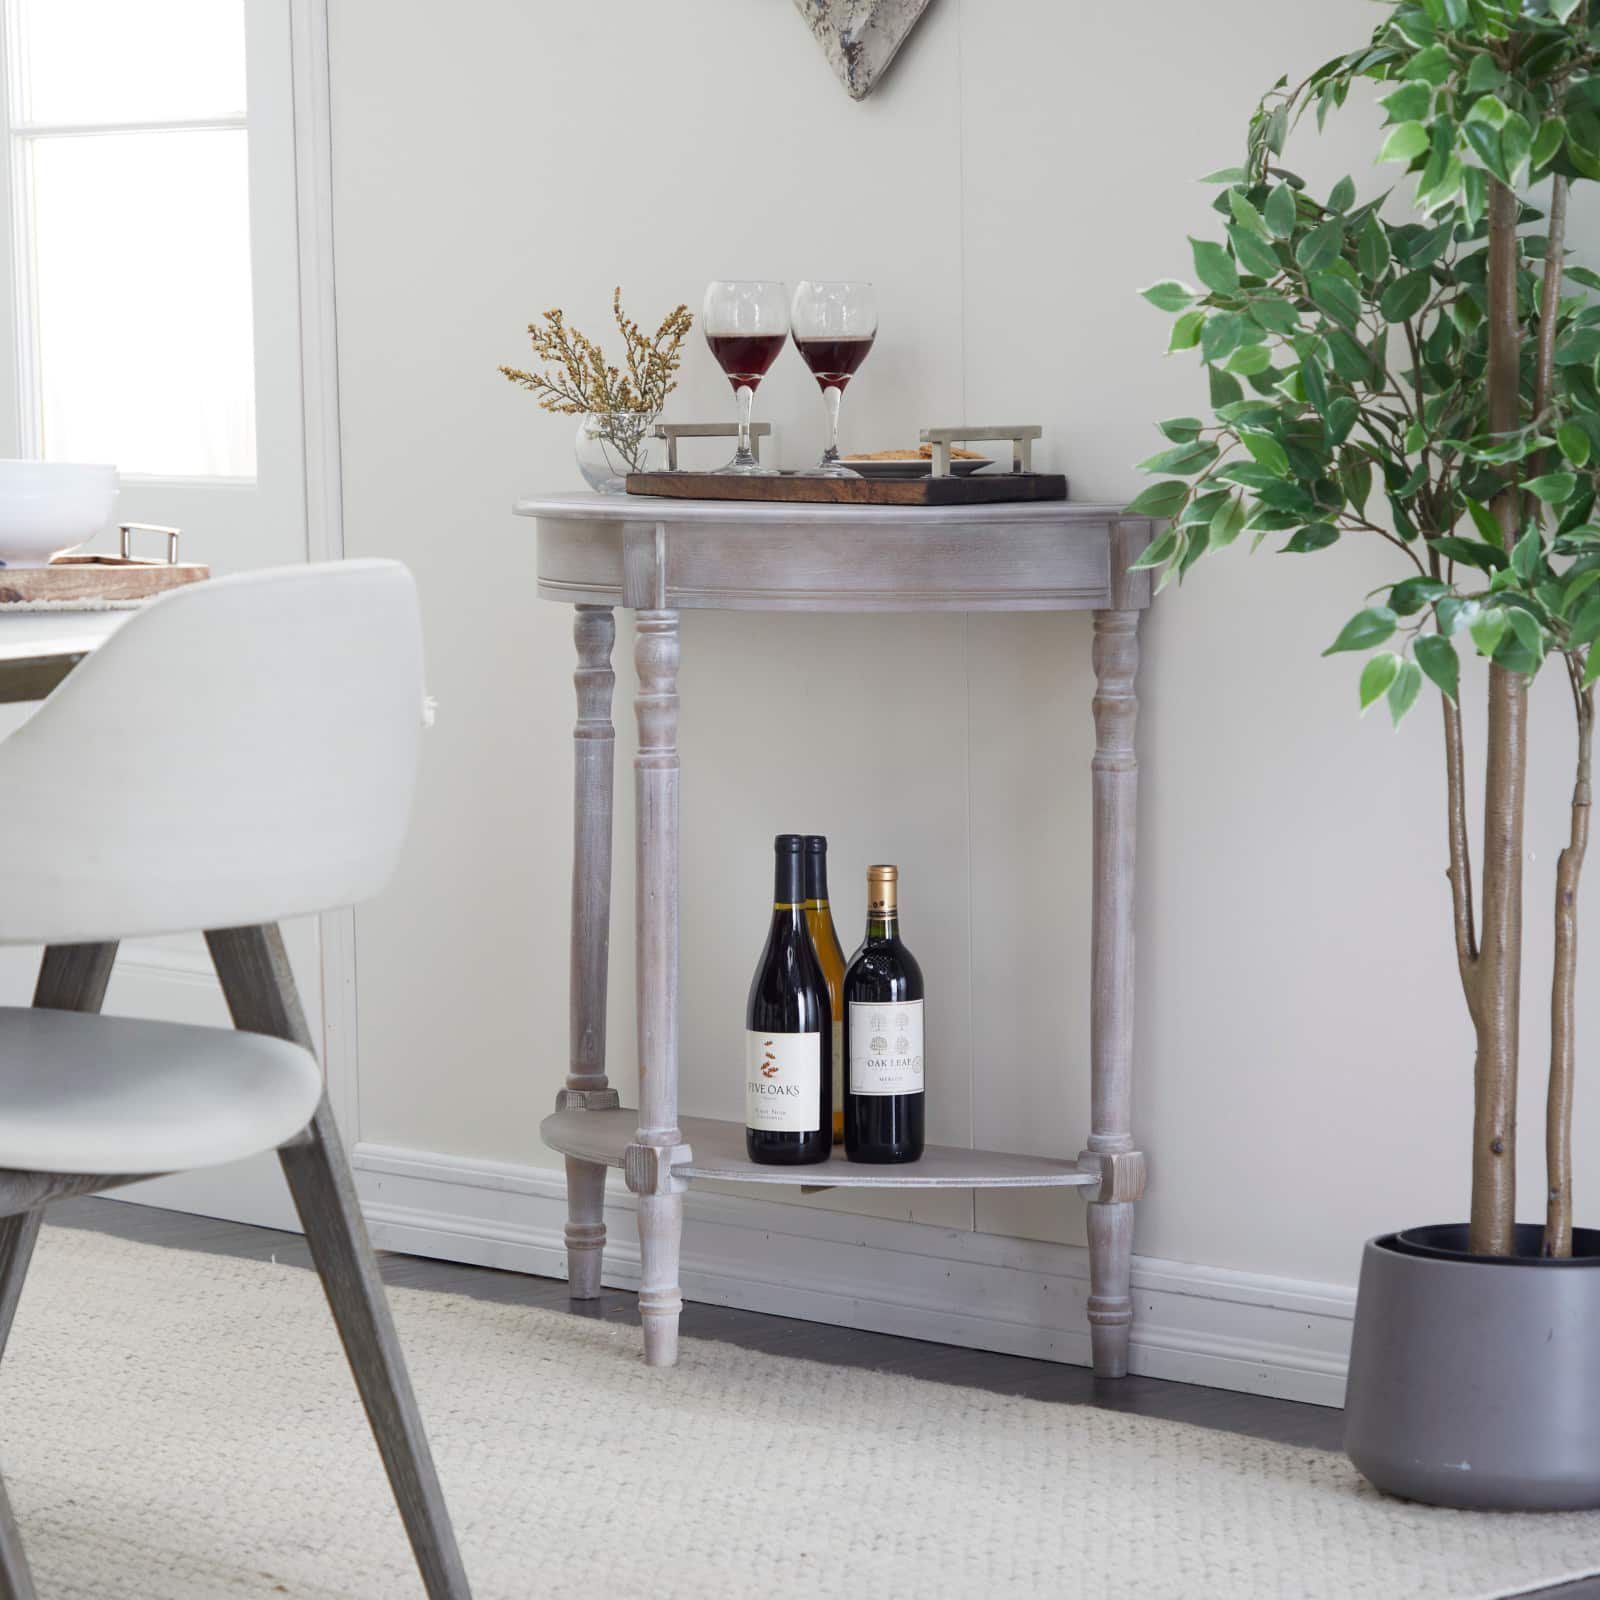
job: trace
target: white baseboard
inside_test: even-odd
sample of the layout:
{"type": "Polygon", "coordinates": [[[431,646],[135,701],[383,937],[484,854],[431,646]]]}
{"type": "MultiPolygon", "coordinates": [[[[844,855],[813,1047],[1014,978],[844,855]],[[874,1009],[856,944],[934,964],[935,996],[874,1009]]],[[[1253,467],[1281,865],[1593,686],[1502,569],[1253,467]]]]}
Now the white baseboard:
{"type": "MultiPolygon", "coordinates": [[[[1082,1365],[1089,1363],[1087,1254],[1080,1248],[749,1200],[693,1189],[687,1198],[681,1277],[686,1298],[768,1313],[1082,1365]]],[[[1146,1375],[1334,1406],[1341,1404],[1355,1293],[1347,1288],[1135,1256],[1133,1274],[1135,1313],[1131,1367],[1146,1375]]],[[[362,1143],[352,1152],[357,1181],[374,1242],[383,1248],[557,1278],[565,1277],[563,1172],[362,1143]]],[[[619,1186],[607,1192],[606,1284],[636,1289],[639,1266],[633,1197],[619,1186]]]]}

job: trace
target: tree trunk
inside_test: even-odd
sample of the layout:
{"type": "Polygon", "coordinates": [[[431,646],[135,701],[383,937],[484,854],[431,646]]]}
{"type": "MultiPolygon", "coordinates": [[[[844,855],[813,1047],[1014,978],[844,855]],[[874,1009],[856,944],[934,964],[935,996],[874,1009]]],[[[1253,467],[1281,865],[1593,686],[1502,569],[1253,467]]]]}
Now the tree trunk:
{"type": "MultiPolygon", "coordinates": [[[[1477,1253],[1510,1254],[1514,1244],[1516,1100],[1520,1002],[1523,823],[1525,802],[1527,679],[1495,663],[1490,663],[1481,942],[1465,989],[1477,1036],[1471,1211],[1469,1247],[1477,1253]]],[[[1492,181],[1489,210],[1488,317],[1489,328],[1488,417],[1490,433],[1512,433],[1520,423],[1520,329],[1517,318],[1516,282],[1519,248],[1516,236],[1517,200],[1508,188],[1492,181]]],[[[1517,467],[1511,466],[1494,508],[1508,549],[1516,541],[1520,521],[1517,467]]]]}
{"type": "Polygon", "coordinates": [[[1573,1215],[1571,1128],[1575,1059],[1575,1008],[1577,961],[1577,895],[1588,839],[1591,798],[1591,761],[1594,701],[1592,688],[1580,692],[1578,700],[1578,753],[1568,846],[1560,854],[1556,875],[1551,1054],[1546,1113],[1547,1213],[1543,1244],[1544,1256],[1565,1258],[1571,1256],[1573,1215]]]}

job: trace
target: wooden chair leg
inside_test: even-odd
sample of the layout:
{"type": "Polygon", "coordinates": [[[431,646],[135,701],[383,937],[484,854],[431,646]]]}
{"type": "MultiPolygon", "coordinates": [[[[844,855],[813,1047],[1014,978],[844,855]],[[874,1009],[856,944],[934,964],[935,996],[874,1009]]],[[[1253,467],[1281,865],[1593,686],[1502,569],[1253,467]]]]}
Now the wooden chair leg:
{"type": "Polygon", "coordinates": [[[18,1529],[11,1511],[3,1480],[0,1478],[0,1600],[35,1600],[35,1593],[18,1529]]]}
{"type": "Polygon", "coordinates": [[[0,1219],[0,1360],[4,1353],[45,1209],[41,1207],[0,1219]]]}
{"type": "MultiPolygon", "coordinates": [[[[470,1591],[376,1263],[368,1240],[353,1181],[326,1098],[303,1135],[279,1150],[279,1157],[393,1489],[430,1600],[470,1600],[470,1591]]],[[[208,944],[236,1026],[312,1047],[279,930],[273,926],[207,933],[208,944]]]]}
{"type": "MultiPolygon", "coordinates": [[[[118,948],[115,942],[50,946],[44,951],[32,1003],[36,1007],[91,1013],[100,1011],[118,948]]],[[[0,1218],[0,1358],[3,1356],[43,1217],[43,1206],[25,1212],[0,1218]]]]}

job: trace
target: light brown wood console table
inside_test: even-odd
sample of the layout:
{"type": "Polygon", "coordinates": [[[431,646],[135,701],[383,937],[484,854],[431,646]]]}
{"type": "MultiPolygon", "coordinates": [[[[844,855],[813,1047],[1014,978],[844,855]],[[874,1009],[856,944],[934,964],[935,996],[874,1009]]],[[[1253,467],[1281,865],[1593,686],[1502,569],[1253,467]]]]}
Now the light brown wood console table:
{"type": "Polygon", "coordinates": [[[516,513],[537,519],[539,596],[575,606],[577,696],[570,1073],[541,1137],[566,1157],[569,1216],[565,1235],[572,1295],[597,1296],[602,1278],[604,1170],[620,1166],[637,1201],[642,1269],[639,1301],[648,1363],[674,1362],[681,1302],[678,1273],[685,1187],[695,1177],[816,1186],[1077,1187],[1087,1200],[1091,1279],[1088,1313],[1096,1373],[1123,1376],[1128,1364],[1133,1204],[1144,1191],[1145,1163],[1130,1130],[1137,760],[1134,745],[1139,615],[1151,600],[1148,574],[1128,570],[1149,539],[1152,525],[1109,506],[1062,503],[950,508],[878,508],[656,500],[627,496],[563,495],[520,500],[516,513]],[[1089,1146],[1074,1161],[932,1146],[921,1162],[897,1168],[853,1166],[839,1156],[822,1166],[779,1169],[747,1161],[739,1124],[678,1117],[679,893],[678,614],[692,608],[822,612],[1092,610],[1094,614],[1092,1077],[1089,1146]],[[624,1109],[606,1074],[605,1031],[614,755],[612,651],[616,605],[636,612],[637,982],[639,1110],[624,1109]]]}

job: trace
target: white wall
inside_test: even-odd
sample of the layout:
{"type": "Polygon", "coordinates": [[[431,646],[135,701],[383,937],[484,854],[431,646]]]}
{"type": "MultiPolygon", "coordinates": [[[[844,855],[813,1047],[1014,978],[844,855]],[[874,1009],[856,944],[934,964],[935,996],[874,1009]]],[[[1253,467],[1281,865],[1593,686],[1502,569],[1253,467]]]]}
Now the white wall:
{"type": "MultiPolygon", "coordinates": [[[[1127,498],[1159,417],[1193,410],[1202,392],[1191,364],[1163,359],[1167,323],[1134,295],[1151,278],[1189,273],[1185,235],[1213,222],[1196,174],[1237,161],[1253,97],[1282,71],[1301,73],[1364,37],[1377,13],[1359,0],[1098,6],[1049,0],[936,0],[881,89],[860,106],[845,98],[788,0],[614,0],[608,4],[330,0],[347,552],[400,556],[421,582],[439,723],[429,741],[413,843],[397,885],[358,919],[362,1138],[384,1145],[522,1166],[557,1166],[535,1134],[565,1071],[571,690],[570,615],[535,600],[532,526],[508,515],[517,492],[574,487],[570,429],[494,373],[524,356],[523,324],[554,304],[587,330],[603,323],[613,282],[646,322],[717,276],[867,276],[879,284],[884,333],[844,405],[847,443],[875,449],[911,441],[918,425],[973,419],[1043,421],[1045,465],[1067,470],[1078,498],[1127,498]]],[[[1452,970],[1437,718],[1419,714],[1399,736],[1355,716],[1355,667],[1317,654],[1389,563],[1344,547],[1312,560],[1231,552],[1159,602],[1145,635],[1136,1131],[1153,1164],[1136,1246],[1142,1254],[1339,1285],[1353,1283],[1361,1238],[1386,1226],[1464,1215],[1472,1049],[1452,970]]],[[[862,915],[861,865],[899,861],[908,934],[929,978],[932,1135],[942,1140],[1074,1152],[1087,1129],[1088,617],[779,618],[688,613],[683,627],[684,1111],[738,1116],[743,998],[767,913],[770,835],[783,828],[827,831],[846,947],[862,915]],[[868,746],[886,720],[898,728],[894,769],[871,771],[868,746]]],[[[1534,970],[1546,970],[1549,873],[1562,833],[1570,713],[1553,681],[1537,693],[1528,934],[1534,970]]],[[[632,1072],[630,639],[618,643],[619,820],[611,1018],[613,1079],[632,1072]]],[[[1078,1199],[1015,1195],[894,1202],[920,1221],[1037,1239],[1081,1239],[1078,1199]]],[[[791,465],[818,449],[822,414],[810,377],[788,355],[759,395],[791,465]]],[[[1391,177],[1370,167],[1372,117],[1354,108],[1320,146],[1308,127],[1290,157],[1320,179],[1351,168],[1366,191],[1391,177]]],[[[1528,991],[1523,1212],[1537,1217],[1544,1000],[1528,991]]],[[[697,338],[671,415],[723,416],[728,392],[697,338]]],[[[1580,1181],[1600,1151],[1593,1082],[1579,1094],[1580,1181]]]]}

